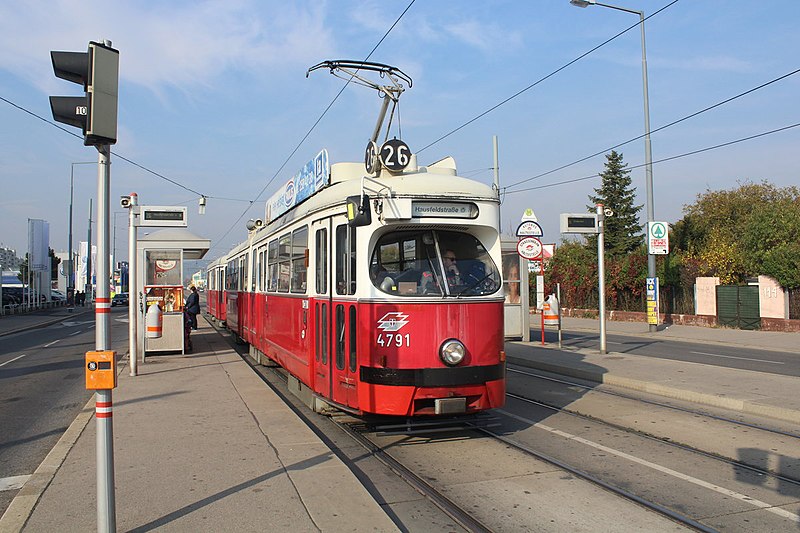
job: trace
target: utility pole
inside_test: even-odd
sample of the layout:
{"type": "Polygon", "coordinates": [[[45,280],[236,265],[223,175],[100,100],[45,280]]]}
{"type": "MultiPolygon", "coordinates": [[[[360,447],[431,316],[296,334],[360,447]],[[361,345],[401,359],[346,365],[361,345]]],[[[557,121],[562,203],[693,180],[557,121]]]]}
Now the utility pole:
{"type": "MultiPolygon", "coordinates": [[[[109,275],[109,210],[110,168],[110,145],[98,145],[98,246],[96,316],[96,351],[111,351],[110,332],[110,316],[111,306],[108,281],[109,275]]],[[[112,388],[96,390],[96,412],[97,426],[96,441],[97,457],[98,531],[111,532],[116,530],[113,447],[112,388]]]]}
{"type": "Polygon", "coordinates": [[[92,199],[90,198],[88,223],[87,246],[87,274],[84,296],[86,299],[86,303],[91,304],[92,300],[92,267],[93,269],[92,260],[92,199]]]}
{"type": "Polygon", "coordinates": [[[598,228],[598,278],[599,300],[600,347],[600,354],[607,354],[606,329],[605,306],[605,279],[604,256],[604,239],[605,213],[603,204],[597,204],[596,209],[598,228]]]}

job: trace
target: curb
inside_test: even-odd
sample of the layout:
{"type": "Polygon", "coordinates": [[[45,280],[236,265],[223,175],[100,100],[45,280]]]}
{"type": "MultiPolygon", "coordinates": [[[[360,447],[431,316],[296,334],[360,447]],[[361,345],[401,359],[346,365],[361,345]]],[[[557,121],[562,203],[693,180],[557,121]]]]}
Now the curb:
{"type": "Polygon", "coordinates": [[[730,398],[672,387],[641,380],[632,379],[607,373],[598,372],[512,356],[507,356],[507,362],[521,366],[527,367],[607,385],[658,395],[663,397],[731,410],[751,415],[765,416],[783,421],[800,424],[800,411],[761,404],[749,401],[730,398]]]}
{"type": "MultiPolygon", "coordinates": [[[[607,330],[607,334],[631,337],[641,337],[658,340],[665,340],[683,343],[691,343],[724,346],[731,346],[731,342],[711,339],[698,339],[682,337],[661,336],[657,333],[643,332],[639,333],[613,330],[607,330]]],[[[770,351],[784,353],[795,353],[800,354],[800,346],[793,348],[789,347],[775,348],[758,344],[753,344],[736,342],[736,346],[746,348],[756,349],[762,351],[770,351]]],[[[571,326],[568,328],[562,328],[563,331],[571,331],[593,333],[598,334],[598,328],[590,328],[582,326],[571,326]]]]}

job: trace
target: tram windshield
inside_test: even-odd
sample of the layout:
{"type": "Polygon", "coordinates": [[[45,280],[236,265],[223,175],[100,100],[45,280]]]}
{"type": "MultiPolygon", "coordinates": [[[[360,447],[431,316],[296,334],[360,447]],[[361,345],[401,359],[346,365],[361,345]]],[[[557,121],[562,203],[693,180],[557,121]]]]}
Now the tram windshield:
{"type": "Polygon", "coordinates": [[[462,297],[481,296],[495,293],[501,286],[500,272],[482,244],[472,235],[459,232],[427,229],[423,230],[389,232],[379,239],[373,252],[370,264],[370,279],[375,286],[385,293],[409,297],[418,296],[439,296],[462,297]]]}

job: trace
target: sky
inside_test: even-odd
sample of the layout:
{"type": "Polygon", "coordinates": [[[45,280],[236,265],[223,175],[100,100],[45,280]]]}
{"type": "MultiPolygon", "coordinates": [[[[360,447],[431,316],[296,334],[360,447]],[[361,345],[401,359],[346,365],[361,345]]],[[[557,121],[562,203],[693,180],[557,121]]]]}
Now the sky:
{"type": "MultiPolygon", "coordinates": [[[[599,6],[577,8],[565,0],[454,0],[138,1],[92,2],[69,0],[0,2],[0,121],[0,246],[15,248],[22,257],[27,249],[27,218],[44,219],[50,223],[50,248],[67,250],[71,171],[73,175],[73,241],[86,240],[90,199],[97,196],[97,166],[97,152],[84,145],[77,129],[53,122],[48,95],[82,96],[81,87],[53,76],[50,50],[86,51],[88,41],[108,39],[120,53],[118,142],[112,147],[111,206],[118,261],[127,257],[127,212],[119,208],[118,197],[136,191],[143,205],[188,205],[190,231],[213,241],[207,260],[219,257],[245,238],[248,218],[264,218],[265,201],[323,147],[333,162],[361,160],[382,103],[374,90],[351,84],[333,101],[345,83],[322,69],[305,76],[308,68],[326,59],[367,59],[378,62],[396,66],[414,80],[400,99],[399,123],[390,134],[401,137],[424,165],[452,155],[461,175],[491,184],[493,177],[493,136],[498,136],[503,232],[512,238],[524,210],[532,207],[544,231],[543,243],[559,243],[559,213],[585,212],[610,148],[634,140],[616,148],[629,166],[639,205],[645,203],[644,128],[641,37],[637,15],[599,6]],[[197,214],[200,194],[208,197],[206,215],[197,214]]],[[[644,12],[652,147],[655,219],[674,224],[700,193],[766,180],[779,187],[798,185],[800,174],[800,126],[711,150],[706,149],[800,123],[800,72],[671,126],[665,126],[798,70],[800,2],[785,0],[625,0],[614,5],[644,12]]]]}

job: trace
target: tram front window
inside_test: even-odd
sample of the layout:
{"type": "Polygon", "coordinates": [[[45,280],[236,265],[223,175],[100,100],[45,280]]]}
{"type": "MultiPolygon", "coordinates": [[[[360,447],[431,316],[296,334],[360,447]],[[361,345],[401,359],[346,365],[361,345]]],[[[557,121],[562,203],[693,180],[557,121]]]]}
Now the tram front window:
{"type": "Polygon", "coordinates": [[[453,231],[419,230],[388,233],[379,239],[373,252],[370,264],[370,278],[375,287],[386,293],[405,297],[422,296],[480,296],[492,294],[499,290],[501,283],[499,270],[482,244],[472,235],[453,231]]]}

